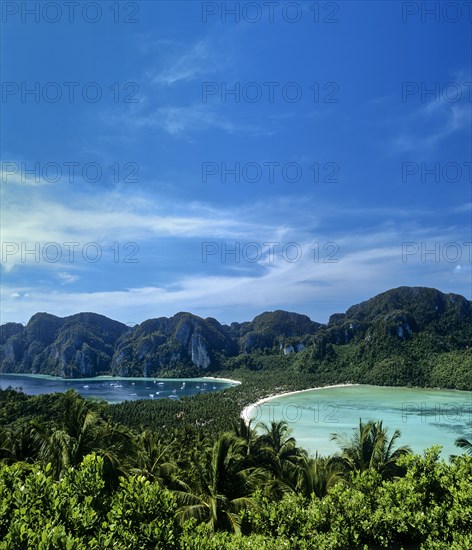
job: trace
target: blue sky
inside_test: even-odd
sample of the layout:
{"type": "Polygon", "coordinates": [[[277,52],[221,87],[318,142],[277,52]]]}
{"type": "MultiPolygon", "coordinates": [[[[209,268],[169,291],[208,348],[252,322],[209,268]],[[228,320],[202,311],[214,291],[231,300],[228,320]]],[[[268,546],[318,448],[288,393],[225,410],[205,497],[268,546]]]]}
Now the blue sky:
{"type": "Polygon", "coordinates": [[[471,54],[470,14],[466,3],[406,2],[82,2],[73,14],[64,2],[34,3],[5,1],[2,6],[1,65],[2,321],[26,322],[37,310],[61,316],[91,310],[130,324],[184,310],[226,322],[248,320],[263,311],[282,309],[304,313],[318,321],[385,290],[402,285],[427,286],[472,297],[471,54]]]}

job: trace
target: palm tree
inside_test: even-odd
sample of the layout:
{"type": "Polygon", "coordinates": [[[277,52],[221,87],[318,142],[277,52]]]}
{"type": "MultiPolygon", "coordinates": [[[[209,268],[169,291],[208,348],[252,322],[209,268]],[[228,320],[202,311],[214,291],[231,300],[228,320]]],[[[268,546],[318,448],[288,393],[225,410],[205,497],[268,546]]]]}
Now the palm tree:
{"type": "MultiPolygon", "coordinates": [[[[472,441],[462,437],[455,439],[455,445],[460,448],[464,449],[467,454],[471,456],[472,456],[472,441]]],[[[472,424],[470,424],[470,427],[472,427],[472,424]]]]}
{"type": "Polygon", "coordinates": [[[341,479],[340,472],[335,462],[329,458],[321,457],[317,452],[313,458],[304,457],[298,467],[298,473],[296,489],[297,493],[301,494],[306,498],[310,498],[313,494],[320,498],[324,497],[330,488],[341,479]]]}
{"type": "Polygon", "coordinates": [[[241,519],[240,512],[249,506],[253,505],[251,494],[264,478],[264,470],[249,466],[246,457],[246,444],[242,439],[231,433],[222,433],[212,447],[208,447],[201,457],[192,455],[192,465],[195,477],[194,486],[186,491],[175,491],[174,493],[180,503],[179,514],[181,522],[191,518],[195,518],[200,521],[206,521],[214,531],[219,530],[240,531],[241,519]]]}
{"type": "Polygon", "coordinates": [[[25,421],[18,421],[14,426],[2,427],[0,430],[0,459],[6,463],[11,464],[17,462],[23,462],[32,463],[36,461],[40,450],[40,440],[38,436],[37,428],[33,423],[25,421]]]}
{"type": "Polygon", "coordinates": [[[144,475],[151,481],[156,481],[162,486],[172,489],[186,489],[185,485],[179,478],[179,468],[175,458],[178,448],[178,440],[174,437],[167,443],[154,432],[150,431],[145,431],[138,437],[138,444],[139,450],[137,459],[137,463],[139,472],[144,475]]]}
{"type": "Polygon", "coordinates": [[[244,418],[240,418],[237,422],[233,422],[233,428],[234,434],[244,440],[246,444],[246,454],[250,455],[255,445],[258,438],[256,430],[252,426],[253,419],[250,419],[247,424],[244,418]]]}
{"type": "Polygon", "coordinates": [[[332,435],[331,440],[337,442],[341,447],[341,454],[338,460],[340,466],[345,473],[356,471],[363,471],[369,469],[374,469],[378,471],[384,479],[390,478],[401,473],[396,464],[397,459],[401,456],[411,452],[410,446],[402,446],[394,450],[395,441],[401,436],[400,430],[396,429],[392,437],[388,440],[387,429],[383,427],[383,421],[369,421],[365,423],[360,419],[358,428],[350,440],[343,434],[336,433],[332,435]]]}
{"type": "Polygon", "coordinates": [[[280,464],[289,463],[293,465],[297,464],[304,455],[305,451],[297,446],[295,438],[291,435],[292,431],[289,427],[287,421],[272,421],[269,427],[262,422],[257,426],[263,429],[263,433],[258,439],[258,448],[262,447],[269,448],[277,458],[280,464]]]}
{"type": "Polygon", "coordinates": [[[119,476],[125,473],[129,464],[129,459],[135,455],[135,446],[130,432],[120,425],[109,422],[103,418],[94,404],[76,396],[72,396],[66,401],[62,425],[57,429],[38,428],[42,441],[40,457],[45,463],[51,462],[54,474],[58,477],[65,469],[79,465],[86,455],[95,452],[104,458],[104,472],[108,482],[116,484],[119,476]]]}
{"type": "Polygon", "coordinates": [[[263,423],[258,423],[258,428],[262,428],[263,432],[257,439],[254,448],[253,456],[259,465],[272,473],[272,478],[266,483],[265,492],[273,498],[280,498],[284,493],[288,492],[295,491],[298,481],[298,466],[307,456],[306,451],[297,447],[295,438],[291,435],[292,431],[289,427],[287,421],[272,421],[270,426],[263,423]]]}
{"type": "MultiPolygon", "coordinates": [[[[465,452],[470,456],[472,456],[472,440],[468,439],[464,437],[458,437],[454,442],[455,446],[461,448],[459,449],[464,449],[465,452]]],[[[457,455],[450,455],[449,458],[452,459],[457,457],[457,455]]],[[[472,428],[472,423],[470,423],[468,427],[472,428]]]]}

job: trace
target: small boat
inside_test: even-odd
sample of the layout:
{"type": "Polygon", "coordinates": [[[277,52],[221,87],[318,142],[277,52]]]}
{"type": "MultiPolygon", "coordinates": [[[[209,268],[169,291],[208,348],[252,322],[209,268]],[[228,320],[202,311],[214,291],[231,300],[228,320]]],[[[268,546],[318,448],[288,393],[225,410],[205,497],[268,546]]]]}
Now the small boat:
{"type": "Polygon", "coordinates": [[[89,385],[84,385],[83,387],[84,389],[88,389],[89,387],[89,385]]]}
{"type": "Polygon", "coordinates": [[[159,382],[158,385],[162,386],[163,384],[164,386],[164,382],[159,382]]]}
{"type": "Polygon", "coordinates": [[[178,396],[174,395],[170,395],[169,398],[173,398],[178,399],[178,396]]]}
{"type": "Polygon", "coordinates": [[[153,395],[155,394],[151,393],[148,395],[152,398],[155,396],[153,395]]]}

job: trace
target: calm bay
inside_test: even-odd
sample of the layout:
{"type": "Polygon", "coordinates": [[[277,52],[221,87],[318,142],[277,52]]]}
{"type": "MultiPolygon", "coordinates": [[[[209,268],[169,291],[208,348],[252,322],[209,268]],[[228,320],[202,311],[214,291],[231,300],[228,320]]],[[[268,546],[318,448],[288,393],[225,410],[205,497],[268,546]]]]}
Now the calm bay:
{"type": "Polygon", "coordinates": [[[56,392],[61,392],[73,389],[85,397],[102,399],[111,404],[122,402],[126,400],[153,399],[168,398],[172,399],[219,390],[233,386],[236,382],[206,378],[142,378],[101,376],[92,378],[70,379],[63,379],[58,377],[43,375],[19,374],[2,374],[0,376],[0,388],[5,389],[10,386],[15,389],[21,388],[24,393],[31,395],[37,395],[56,392]]]}
{"type": "Polygon", "coordinates": [[[369,420],[383,420],[384,426],[388,427],[390,437],[396,428],[400,428],[401,436],[397,441],[397,445],[409,445],[414,452],[421,452],[436,443],[443,446],[441,456],[446,458],[451,454],[460,454],[461,450],[454,445],[455,438],[461,437],[472,438],[472,392],[465,391],[372,386],[366,385],[347,385],[337,387],[323,388],[277,396],[247,409],[245,417],[253,419],[254,424],[259,421],[267,424],[274,420],[286,420],[291,428],[298,444],[313,453],[317,451],[324,455],[331,454],[339,450],[336,444],[330,441],[331,433],[340,432],[350,436],[358,425],[360,417],[365,422],[369,420]]]}

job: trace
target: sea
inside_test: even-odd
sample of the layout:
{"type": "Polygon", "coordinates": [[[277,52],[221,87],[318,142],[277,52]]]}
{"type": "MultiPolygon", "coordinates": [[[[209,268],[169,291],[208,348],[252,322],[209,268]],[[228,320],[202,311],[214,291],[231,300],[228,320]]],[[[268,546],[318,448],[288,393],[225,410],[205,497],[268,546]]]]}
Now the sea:
{"type": "Polygon", "coordinates": [[[101,376],[92,378],[70,379],[44,375],[20,374],[2,374],[0,376],[0,388],[5,389],[9,387],[20,389],[26,394],[35,395],[58,392],[63,392],[73,388],[84,397],[104,400],[111,404],[119,403],[127,400],[131,401],[143,399],[178,399],[185,396],[190,396],[200,393],[206,393],[216,391],[233,386],[236,383],[208,378],[193,378],[121,377],[101,376]]]}
{"type": "Polygon", "coordinates": [[[326,455],[339,451],[339,446],[331,439],[333,433],[340,433],[350,438],[359,425],[359,421],[381,420],[391,436],[398,427],[402,435],[395,445],[409,445],[414,452],[421,453],[426,449],[436,444],[442,445],[441,457],[446,458],[452,454],[459,454],[463,452],[453,444],[458,437],[464,437],[472,441],[472,392],[464,391],[394,387],[384,387],[365,385],[352,385],[339,387],[323,388],[280,396],[250,409],[248,413],[254,424],[261,422],[268,424],[273,420],[286,420],[298,444],[311,452],[326,455]]]}

